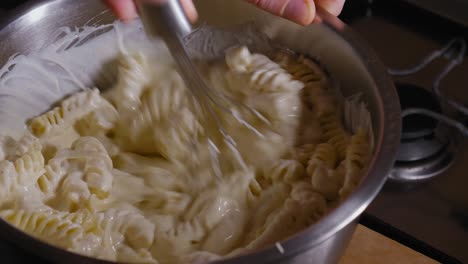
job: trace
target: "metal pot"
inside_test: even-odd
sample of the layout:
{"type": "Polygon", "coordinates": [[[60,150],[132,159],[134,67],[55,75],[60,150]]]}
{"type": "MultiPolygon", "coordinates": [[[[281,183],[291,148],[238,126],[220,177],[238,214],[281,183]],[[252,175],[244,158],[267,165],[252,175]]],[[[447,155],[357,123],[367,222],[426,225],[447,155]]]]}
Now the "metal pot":
{"type": "MultiPolygon", "coordinates": [[[[314,225],[281,243],[285,252],[281,252],[274,246],[251,254],[225,260],[218,263],[322,263],[337,263],[350,240],[360,215],[379,192],[393,164],[400,137],[400,110],[398,98],[393,84],[384,67],[371,49],[364,44],[343,22],[321,10],[322,24],[303,27],[269,14],[241,1],[200,0],[195,1],[199,11],[201,20],[214,25],[228,25],[255,20],[272,38],[296,51],[318,57],[334,78],[338,80],[343,94],[348,95],[361,91],[372,116],[375,146],[374,155],[367,174],[352,195],[338,207],[314,225]]],[[[57,28],[64,26],[81,26],[100,13],[99,23],[110,23],[116,19],[109,12],[102,14],[105,8],[100,1],[94,0],[51,0],[37,2],[22,7],[13,16],[6,20],[0,30],[0,63],[4,64],[13,53],[25,53],[39,49],[46,43],[57,28]]],[[[31,252],[54,262],[67,263],[110,263],[108,262],[77,255],[39,241],[0,220],[0,236],[31,252]]]]}

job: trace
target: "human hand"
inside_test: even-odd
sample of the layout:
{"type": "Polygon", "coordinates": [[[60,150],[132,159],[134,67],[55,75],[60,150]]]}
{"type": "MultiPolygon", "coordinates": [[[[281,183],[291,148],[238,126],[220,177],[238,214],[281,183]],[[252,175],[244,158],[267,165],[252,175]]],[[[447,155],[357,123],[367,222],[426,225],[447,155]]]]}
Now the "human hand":
{"type": "MultiPolygon", "coordinates": [[[[307,25],[316,20],[316,5],[320,6],[332,14],[337,16],[341,13],[345,0],[245,0],[275,15],[281,16],[302,25],[307,25]]],[[[119,18],[126,21],[131,20],[137,17],[137,9],[134,0],[103,0],[115,13],[119,18]]],[[[197,12],[192,0],[181,0],[184,10],[191,21],[195,21],[197,18],[197,12]]]]}

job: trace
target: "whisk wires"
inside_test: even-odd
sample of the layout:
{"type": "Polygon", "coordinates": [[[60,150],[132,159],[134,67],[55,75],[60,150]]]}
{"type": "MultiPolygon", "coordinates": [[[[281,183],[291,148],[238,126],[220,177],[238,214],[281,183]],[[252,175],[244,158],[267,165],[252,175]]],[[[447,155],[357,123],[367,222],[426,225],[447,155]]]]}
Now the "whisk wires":
{"type": "MultiPolygon", "coordinates": [[[[212,89],[205,81],[198,72],[196,67],[190,58],[181,39],[176,39],[167,44],[181,72],[182,77],[185,82],[188,89],[193,96],[194,102],[204,115],[207,122],[215,124],[217,128],[217,132],[221,135],[223,141],[234,156],[236,161],[238,162],[242,169],[247,170],[248,167],[241,154],[233,137],[228,134],[223,126],[221,121],[217,113],[214,108],[217,108],[232,116],[238,122],[260,138],[264,138],[263,133],[258,130],[243,117],[240,111],[236,111],[233,109],[243,109],[242,113],[248,113],[254,116],[266,124],[270,125],[269,121],[257,111],[232,98],[212,89]]],[[[214,172],[218,178],[222,178],[222,172],[220,162],[221,149],[216,144],[214,140],[217,136],[212,133],[217,133],[211,129],[206,129],[209,150],[214,172]]]]}

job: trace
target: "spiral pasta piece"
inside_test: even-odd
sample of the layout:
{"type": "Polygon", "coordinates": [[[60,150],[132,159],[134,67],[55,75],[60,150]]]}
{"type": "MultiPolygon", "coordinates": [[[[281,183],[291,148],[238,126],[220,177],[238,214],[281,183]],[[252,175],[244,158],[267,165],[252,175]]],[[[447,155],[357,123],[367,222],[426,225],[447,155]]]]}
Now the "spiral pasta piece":
{"type": "Polygon", "coordinates": [[[167,79],[161,81],[155,86],[150,88],[141,95],[142,105],[146,107],[151,116],[152,120],[159,121],[170,118],[172,114],[187,106],[189,102],[186,91],[185,84],[183,81],[181,76],[175,71],[168,73],[167,79]]]}
{"type": "MultiPolygon", "coordinates": [[[[225,82],[219,82],[219,86],[225,86],[228,93],[234,94],[238,98],[246,105],[254,109],[272,124],[267,127],[274,132],[288,139],[285,144],[291,146],[294,142],[296,135],[296,131],[299,122],[297,117],[301,115],[302,107],[302,103],[299,96],[304,85],[299,81],[293,80],[292,76],[278,64],[262,54],[250,53],[246,47],[240,47],[229,51],[226,56],[226,60],[228,67],[225,74],[225,82]]],[[[257,128],[261,128],[264,123],[255,117],[247,120],[257,128]]],[[[242,116],[252,117],[247,111],[241,112],[242,116]]],[[[228,126],[234,122],[226,122],[228,126]]]]}
{"type": "Polygon", "coordinates": [[[326,208],[326,202],[321,195],[314,191],[310,183],[303,181],[294,183],[291,191],[290,198],[286,199],[282,207],[277,210],[272,212],[268,217],[263,227],[256,230],[256,238],[247,246],[250,248],[255,248],[259,245],[272,243],[280,240],[279,238],[288,236],[304,228],[323,216],[326,208]]]}
{"type": "Polygon", "coordinates": [[[15,193],[19,187],[27,187],[34,186],[37,180],[44,172],[44,158],[40,151],[31,151],[20,157],[14,161],[10,161],[6,160],[0,161],[0,191],[1,189],[0,197],[2,197],[4,201],[11,197],[11,194],[15,193]]]}
{"type": "Polygon", "coordinates": [[[326,169],[323,167],[318,167],[311,176],[311,183],[314,190],[324,196],[327,200],[331,201],[336,199],[342,186],[344,181],[344,177],[345,173],[343,163],[335,170],[326,169]]]}
{"type": "Polygon", "coordinates": [[[338,160],[338,156],[334,146],[328,143],[322,143],[317,146],[315,151],[308,161],[307,172],[309,176],[312,176],[317,168],[322,167],[328,169],[334,169],[336,165],[338,160]]]}
{"type": "Polygon", "coordinates": [[[112,169],[113,168],[112,161],[103,145],[96,138],[90,137],[81,137],[73,143],[70,149],[64,149],[58,152],[55,157],[50,160],[45,168],[45,173],[36,181],[39,188],[45,195],[46,199],[56,196],[56,204],[63,209],[67,208],[76,210],[82,204],[83,200],[88,201],[91,195],[95,195],[102,200],[107,197],[112,187],[113,180],[112,169]],[[82,172],[75,171],[80,168],[82,172]],[[70,168],[76,170],[70,172],[70,168]],[[61,189],[58,193],[56,189],[61,189]]]}
{"type": "Polygon", "coordinates": [[[143,201],[140,201],[139,206],[144,209],[148,209],[157,212],[179,215],[185,211],[191,202],[191,196],[185,193],[173,191],[163,190],[157,189],[152,192],[144,197],[143,201]]]}
{"type": "Polygon", "coordinates": [[[145,86],[149,84],[151,75],[149,70],[150,68],[144,55],[140,53],[136,53],[129,56],[121,56],[118,60],[118,73],[119,71],[117,82],[113,88],[114,92],[110,95],[110,99],[117,107],[118,111],[128,111],[137,108],[140,103],[140,99],[141,95],[146,88],[145,86]]]}
{"type": "Polygon", "coordinates": [[[359,128],[356,133],[351,138],[349,146],[346,151],[346,156],[344,162],[346,170],[343,186],[340,190],[340,196],[345,199],[357,186],[361,179],[362,173],[365,169],[369,161],[371,153],[368,136],[365,130],[361,128],[359,128]]]}
{"type": "Polygon", "coordinates": [[[29,133],[27,133],[17,142],[16,146],[15,155],[18,157],[25,155],[27,152],[34,151],[42,151],[42,145],[39,139],[37,138],[33,135],[29,133]]]}
{"type": "Polygon", "coordinates": [[[343,159],[346,155],[346,151],[349,141],[349,136],[344,127],[337,114],[335,113],[329,113],[321,116],[319,118],[320,123],[323,129],[323,139],[335,147],[337,151],[339,159],[343,159]]]}
{"type": "Polygon", "coordinates": [[[309,211],[311,213],[306,213],[307,216],[310,217],[308,221],[314,221],[322,217],[326,210],[327,206],[326,201],[323,196],[314,189],[310,182],[306,181],[300,181],[293,184],[291,192],[291,198],[299,203],[303,210],[309,211]]]}
{"type": "MultiPolygon", "coordinates": [[[[84,162],[83,169],[84,175],[82,179],[90,195],[94,195],[100,199],[106,199],[110,194],[113,183],[113,177],[112,172],[113,166],[112,161],[103,145],[96,139],[92,137],[82,137],[73,144],[72,148],[78,153],[82,152],[89,153],[84,162]]],[[[90,209],[94,211],[94,208],[90,209]]]]}
{"type": "MultiPolygon", "coordinates": [[[[271,60],[267,56],[260,54],[251,54],[246,47],[240,47],[238,48],[232,49],[227,53],[226,58],[227,65],[235,72],[241,72],[245,73],[248,81],[248,85],[253,88],[257,92],[269,92],[292,91],[297,91],[303,88],[303,84],[293,80],[291,75],[279,65],[271,60]]],[[[249,92],[246,88],[244,92],[249,92]]]]}
{"type": "Polygon", "coordinates": [[[90,154],[91,157],[85,157],[87,162],[84,168],[85,172],[91,172],[95,171],[97,172],[101,172],[101,174],[106,173],[112,169],[113,163],[107,152],[106,148],[104,146],[97,138],[91,137],[81,137],[73,143],[71,149],[79,153],[83,153],[90,154]],[[107,172],[103,172],[104,169],[107,172]]]}
{"type": "Polygon", "coordinates": [[[80,118],[88,114],[99,106],[102,99],[99,94],[99,90],[95,89],[84,91],[71,96],[63,101],[59,106],[38,117],[32,119],[29,128],[33,135],[39,137],[43,137],[47,135],[52,135],[60,132],[71,126],[80,118]]]}
{"type": "Polygon", "coordinates": [[[370,148],[369,143],[368,136],[365,130],[361,128],[359,128],[356,133],[356,134],[351,137],[350,143],[346,151],[345,164],[348,169],[354,168],[359,170],[363,169],[367,166],[370,155],[370,148]]]}
{"type": "Polygon", "coordinates": [[[291,183],[296,181],[302,178],[305,174],[305,170],[302,164],[295,160],[285,160],[283,159],[278,161],[270,167],[267,167],[264,171],[264,175],[274,183],[281,182],[291,183]]]}
{"type": "Polygon", "coordinates": [[[18,180],[18,184],[26,186],[31,185],[36,182],[39,177],[44,173],[44,158],[41,151],[34,151],[27,153],[15,161],[15,169],[17,173],[18,180]]]}
{"type": "Polygon", "coordinates": [[[308,162],[311,158],[315,152],[316,150],[317,145],[315,144],[306,144],[298,147],[293,150],[292,157],[294,159],[301,163],[303,166],[307,167],[308,162]]]}
{"type": "Polygon", "coordinates": [[[139,114],[135,115],[131,112],[121,118],[119,124],[115,129],[116,139],[120,144],[123,149],[141,154],[158,154],[170,160],[175,160],[184,158],[189,151],[188,146],[192,141],[196,139],[198,134],[202,132],[202,128],[196,115],[188,109],[190,103],[187,96],[182,79],[178,73],[174,72],[169,74],[169,78],[143,92],[140,99],[141,104],[138,107],[139,114]]]}
{"type": "Polygon", "coordinates": [[[86,136],[101,135],[106,133],[113,128],[114,128],[119,118],[119,114],[115,108],[107,100],[103,98],[102,101],[102,105],[87,115],[80,119],[75,123],[74,127],[78,133],[82,136],[86,136]]]}
{"type": "Polygon", "coordinates": [[[151,253],[148,249],[138,249],[136,250],[132,248],[125,245],[118,245],[116,248],[117,253],[116,255],[116,259],[123,262],[128,263],[132,263],[153,264],[157,264],[160,263],[156,261],[153,257],[151,253]]]}
{"type": "Polygon", "coordinates": [[[324,214],[326,207],[326,201],[321,195],[314,191],[309,183],[303,181],[299,181],[294,184],[291,191],[291,196],[285,200],[283,206],[269,214],[266,221],[263,226],[257,229],[255,237],[248,245],[247,247],[251,249],[258,249],[261,245],[274,243],[306,227],[318,219],[324,214]]]}
{"type": "Polygon", "coordinates": [[[249,225],[248,232],[244,240],[247,241],[253,241],[261,235],[265,229],[265,224],[268,220],[269,215],[270,215],[280,208],[288,197],[290,193],[290,186],[286,184],[282,183],[278,183],[270,186],[263,191],[260,196],[255,202],[252,206],[256,210],[256,214],[252,215],[252,219],[250,220],[249,225]]]}
{"type": "MultiPolygon", "coordinates": [[[[105,148],[99,140],[93,137],[81,137],[78,139],[72,144],[71,149],[77,150],[80,151],[89,151],[98,153],[102,154],[106,154],[107,153],[105,148]]],[[[112,167],[112,162],[109,158],[108,163],[108,165],[112,167]]]]}
{"type": "Polygon", "coordinates": [[[246,48],[244,47],[236,47],[228,50],[226,54],[226,63],[231,70],[237,73],[240,73],[249,71],[250,66],[252,62],[252,55],[250,51],[246,48]]]}
{"type": "Polygon", "coordinates": [[[304,84],[303,95],[304,102],[319,116],[326,113],[331,112],[336,110],[334,106],[336,105],[333,95],[330,91],[330,83],[325,73],[316,63],[302,55],[297,58],[291,55],[283,53],[279,53],[276,59],[293,77],[294,80],[300,81],[304,84]]]}
{"type": "Polygon", "coordinates": [[[9,136],[4,135],[0,135],[0,160],[11,160],[15,153],[15,151],[17,148],[17,144],[16,140],[9,136]]]}
{"type": "Polygon", "coordinates": [[[152,252],[158,255],[158,260],[162,262],[168,262],[175,257],[181,257],[195,251],[201,244],[206,234],[205,226],[197,219],[193,219],[186,221],[178,222],[174,223],[171,229],[167,230],[156,231],[157,241],[151,249],[152,252]]]}
{"type": "Polygon", "coordinates": [[[41,211],[31,212],[27,212],[23,210],[6,210],[0,212],[0,217],[20,229],[36,237],[62,247],[69,248],[74,248],[78,240],[83,237],[83,229],[81,225],[72,221],[62,214],[51,211],[39,212],[41,211]]]}
{"type": "Polygon", "coordinates": [[[96,218],[97,226],[102,229],[105,234],[105,238],[113,245],[119,241],[112,241],[111,233],[113,232],[122,234],[132,248],[135,249],[149,248],[153,244],[155,227],[154,224],[138,213],[125,210],[120,210],[110,209],[105,212],[97,214],[96,218]]]}
{"type": "Polygon", "coordinates": [[[62,167],[62,163],[63,159],[51,159],[45,167],[45,172],[38,178],[37,183],[40,190],[44,193],[46,197],[50,197],[50,196],[55,194],[55,191],[60,181],[65,174],[65,170],[62,167]]]}
{"type": "MultiPolygon", "coordinates": [[[[153,96],[160,96],[158,92],[151,93],[146,101],[142,105],[142,111],[147,112],[151,120],[146,131],[152,139],[153,145],[152,144],[153,151],[161,155],[169,160],[179,160],[185,158],[189,152],[188,146],[198,138],[203,132],[203,128],[200,123],[198,117],[191,111],[187,107],[187,102],[186,98],[182,97],[175,91],[169,93],[166,100],[160,98],[160,103],[156,103],[153,96]],[[175,104],[170,104],[171,100],[175,104]]],[[[171,87],[165,90],[168,91],[173,89],[171,87]]]]}
{"type": "Polygon", "coordinates": [[[294,79],[299,80],[304,83],[306,87],[317,85],[317,82],[321,81],[324,77],[322,71],[315,68],[311,68],[315,65],[311,61],[307,60],[302,56],[298,58],[294,58],[291,56],[280,52],[277,56],[276,61],[278,61],[280,65],[287,69],[288,72],[292,75],[294,79]]]}
{"type": "Polygon", "coordinates": [[[18,179],[17,172],[13,163],[13,162],[5,160],[1,160],[3,161],[0,161],[0,201],[4,202],[13,193],[18,185],[18,179]]]}

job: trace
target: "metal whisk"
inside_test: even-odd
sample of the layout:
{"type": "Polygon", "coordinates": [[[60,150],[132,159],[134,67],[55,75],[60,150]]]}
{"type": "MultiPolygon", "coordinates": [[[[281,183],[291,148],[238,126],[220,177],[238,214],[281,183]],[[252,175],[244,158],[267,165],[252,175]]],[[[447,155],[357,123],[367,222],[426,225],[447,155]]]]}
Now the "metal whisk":
{"type": "MultiPolygon", "coordinates": [[[[246,170],[247,168],[237,148],[235,140],[225,131],[217,114],[213,107],[216,107],[231,114],[236,120],[263,139],[264,135],[242,117],[239,113],[232,110],[234,105],[234,109],[243,109],[242,113],[249,113],[255,116],[267,124],[269,124],[268,120],[257,111],[209,87],[199,73],[196,67],[190,58],[184,44],[183,39],[192,32],[192,27],[185,14],[179,0],[138,0],[137,2],[145,29],[151,35],[161,37],[166,42],[167,46],[179,68],[183,79],[186,85],[196,100],[196,102],[201,108],[207,118],[211,118],[218,127],[218,131],[222,136],[224,142],[237,158],[237,159],[246,170]]],[[[210,152],[214,161],[215,173],[221,176],[218,157],[220,153],[219,148],[208,136],[210,152]]],[[[206,131],[210,134],[214,131],[206,131]]]]}

